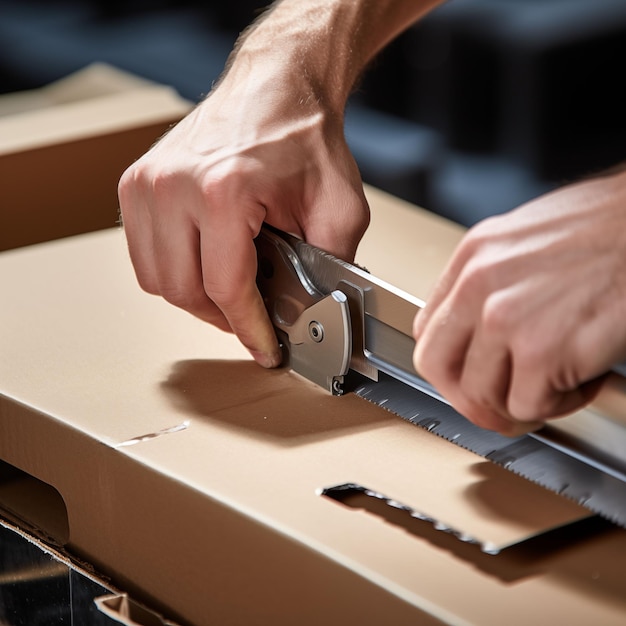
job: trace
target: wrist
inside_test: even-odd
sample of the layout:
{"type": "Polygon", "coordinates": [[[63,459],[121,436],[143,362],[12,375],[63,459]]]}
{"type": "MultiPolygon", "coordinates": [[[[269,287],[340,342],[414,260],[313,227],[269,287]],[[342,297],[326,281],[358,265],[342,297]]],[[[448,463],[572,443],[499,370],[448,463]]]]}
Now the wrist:
{"type": "Polygon", "coordinates": [[[335,117],[341,118],[345,104],[358,74],[358,62],[350,53],[350,45],[357,15],[348,15],[343,3],[324,0],[315,0],[305,3],[279,2],[240,39],[222,81],[228,90],[253,93],[265,100],[269,98],[283,102],[287,114],[303,108],[321,109],[335,117]]]}
{"type": "Polygon", "coordinates": [[[304,2],[296,0],[285,0],[276,3],[240,37],[223,80],[227,82],[234,77],[236,82],[258,80],[275,75],[281,82],[275,86],[288,85],[291,92],[299,94],[299,102],[311,102],[338,117],[342,117],[346,101],[365,66],[387,43],[441,0],[308,0],[304,2]]]}

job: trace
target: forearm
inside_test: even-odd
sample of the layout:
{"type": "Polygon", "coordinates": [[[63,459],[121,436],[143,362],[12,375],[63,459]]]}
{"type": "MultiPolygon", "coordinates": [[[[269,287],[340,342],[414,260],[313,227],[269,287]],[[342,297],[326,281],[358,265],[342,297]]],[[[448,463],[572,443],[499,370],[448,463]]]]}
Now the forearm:
{"type": "Polygon", "coordinates": [[[241,36],[222,77],[209,96],[125,172],[119,185],[120,204],[132,258],[141,286],[210,323],[235,332],[257,361],[268,367],[280,364],[281,354],[273,328],[256,285],[257,261],[254,240],[264,222],[299,236],[334,255],[351,261],[368,223],[369,213],[358,168],[347,146],[343,130],[343,116],[346,100],[364,67],[383,46],[441,0],[281,0],[241,36]]]}
{"type": "Polygon", "coordinates": [[[306,0],[282,0],[274,4],[267,13],[243,34],[235,49],[224,80],[232,84],[263,80],[264,64],[268,69],[268,75],[274,81],[276,68],[282,68],[297,81],[300,93],[299,105],[303,105],[302,92],[313,102],[320,103],[326,110],[341,114],[355,82],[371,59],[396,36],[443,0],[306,0]]]}

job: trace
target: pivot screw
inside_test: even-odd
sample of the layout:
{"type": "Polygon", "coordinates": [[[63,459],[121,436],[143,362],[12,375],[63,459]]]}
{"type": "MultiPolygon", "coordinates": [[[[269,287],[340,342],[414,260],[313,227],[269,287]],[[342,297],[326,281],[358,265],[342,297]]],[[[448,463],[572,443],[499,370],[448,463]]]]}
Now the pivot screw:
{"type": "Polygon", "coordinates": [[[309,332],[310,337],[314,342],[319,343],[323,340],[324,336],[324,330],[322,324],[316,321],[311,321],[308,326],[309,332]]]}

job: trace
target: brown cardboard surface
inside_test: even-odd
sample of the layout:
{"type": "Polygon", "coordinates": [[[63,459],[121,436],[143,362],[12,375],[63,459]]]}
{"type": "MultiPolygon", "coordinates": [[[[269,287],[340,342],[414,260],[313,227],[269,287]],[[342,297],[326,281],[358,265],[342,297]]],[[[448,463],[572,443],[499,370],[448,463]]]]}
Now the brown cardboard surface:
{"type": "Polygon", "coordinates": [[[2,197],[0,201],[0,250],[7,249],[114,226],[117,219],[117,182],[125,168],[148,149],[155,139],[189,110],[190,104],[176,95],[172,89],[146,81],[106,65],[95,64],[73,75],[41,89],[0,96],[0,177],[2,181],[2,197]]]}
{"type": "MultiPolygon", "coordinates": [[[[391,497],[480,540],[504,545],[585,515],[584,510],[353,396],[334,398],[287,370],[265,371],[255,365],[235,339],[138,290],[129,262],[122,232],[111,230],[2,253],[0,263],[3,296],[0,312],[0,458],[56,488],[67,508],[68,549],[112,577],[117,585],[175,620],[198,624],[436,623],[472,624],[587,623],[621,624],[626,610],[626,532],[589,520],[489,556],[428,524],[390,511],[361,510],[319,495],[319,489],[352,481],[391,497]]],[[[461,232],[459,228],[373,190],[368,190],[374,217],[357,259],[378,275],[423,297],[461,232]]]]}

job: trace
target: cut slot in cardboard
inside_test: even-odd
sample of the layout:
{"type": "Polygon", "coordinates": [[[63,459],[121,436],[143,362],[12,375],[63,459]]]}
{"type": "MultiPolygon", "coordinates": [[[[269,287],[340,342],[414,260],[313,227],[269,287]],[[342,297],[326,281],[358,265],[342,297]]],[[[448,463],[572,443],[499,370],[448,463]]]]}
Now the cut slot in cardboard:
{"type": "MultiPolygon", "coordinates": [[[[289,371],[259,369],[236,339],[139,290],[126,251],[123,233],[114,229],[8,252],[0,256],[0,277],[9,306],[1,308],[3,361],[0,366],[0,458],[57,489],[66,505],[69,532],[66,550],[89,562],[138,600],[180,623],[316,624],[329,619],[364,623],[511,623],[511,611],[527,622],[542,617],[547,606],[571,624],[582,618],[618,624],[626,607],[623,565],[608,557],[610,550],[624,550],[623,532],[583,528],[573,544],[570,530],[563,530],[566,540],[533,548],[511,547],[492,557],[446,533],[408,529],[319,495],[319,489],[352,481],[487,544],[508,545],[587,516],[587,511],[352,395],[336,398],[289,371]]],[[[361,251],[361,261],[388,280],[394,277],[379,270],[398,247],[381,237],[380,223],[415,231],[418,244],[400,252],[414,261],[392,268],[400,283],[419,266],[417,255],[442,254],[434,248],[460,230],[369,189],[374,222],[361,251]]]]}
{"type": "MultiPolygon", "coordinates": [[[[0,460],[0,504],[16,523],[62,546],[67,556],[88,564],[139,603],[178,623],[202,625],[435,624],[622,623],[626,607],[626,532],[587,516],[587,511],[350,394],[337,398],[287,370],[261,370],[233,336],[222,333],[161,300],[140,291],[129,260],[122,231],[111,229],[0,253],[0,460]],[[365,491],[339,498],[320,495],[346,483],[365,491]],[[458,539],[458,535],[505,550],[494,556],[458,539]],[[457,533],[439,532],[428,519],[457,533]]],[[[463,231],[456,226],[368,187],[373,220],[356,260],[382,278],[424,299],[463,231]]],[[[83,190],[107,189],[95,219],[81,225],[85,229],[101,228],[117,210],[111,181],[138,147],[133,130],[174,117],[187,106],[156,88],[115,92],[123,99],[113,128],[101,128],[100,139],[109,143],[110,168],[88,165],[80,171],[83,190]],[[146,119],[146,111],[170,111],[159,121],[146,119]]],[[[8,248],[71,234],[80,217],[93,211],[94,203],[68,188],[65,168],[56,168],[46,196],[26,195],[19,220],[4,202],[2,240],[8,248]]],[[[33,176],[43,181],[49,163],[67,163],[65,151],[80,145],[99,145],[68,125],[35,146],[4,150],[0,162],[25,190],[33,176]],[[49,150],[46,162],[31,159],[49,150]]],[[[116,595],[101,604],[127,620],[138,620],[133,604],[116,595]]],[[[12,136],[14,141],[35,127],[27,124],[12,136]]]]}

